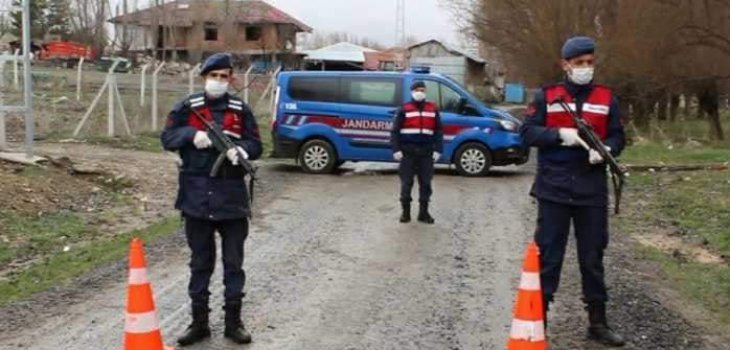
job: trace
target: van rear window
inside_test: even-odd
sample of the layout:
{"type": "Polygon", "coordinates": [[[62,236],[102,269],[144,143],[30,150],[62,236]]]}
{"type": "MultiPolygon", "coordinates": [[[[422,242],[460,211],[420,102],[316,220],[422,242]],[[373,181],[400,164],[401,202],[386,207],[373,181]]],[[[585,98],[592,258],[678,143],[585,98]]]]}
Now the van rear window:
{"type": "Polygon", "coordinates": [[[378,78],[352,77],[347,77],[342,79],[342,86],[344,94],[343,103],[359,104],[364,105],[387,106],[395,106],[400,104],[400,79],[378,78]]]}
{"type": "Polygon", "coordinates": [[[289,85],[289,94],[293,99],[303,101],[332,102],[379,106],[399,106],[402,101],[401,91],[402,85],[402,80],[397,78],[367,77],[354,77],[291,77],[289,85]]]}
{"type": "Polygon", "coordinates": [[[339,102],[340,98],[339,87],[339,77],[292,77],[289,86],[289,95],[294,99],[304,101],[335,102],[339,102]]]}

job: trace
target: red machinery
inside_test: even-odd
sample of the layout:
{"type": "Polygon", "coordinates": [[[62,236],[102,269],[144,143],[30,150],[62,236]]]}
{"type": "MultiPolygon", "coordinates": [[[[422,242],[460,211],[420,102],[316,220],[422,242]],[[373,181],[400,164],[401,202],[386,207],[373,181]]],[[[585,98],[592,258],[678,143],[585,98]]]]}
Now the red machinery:
{"type": "Polygon", "coordinates": [[[92,60],[96,59],[96,52],[89,46],[75,42],[63,41],[50,41],[43,44],[38,58],[41,60],[50,60],[54,59],[67,60],[77,60],[82,57],[86,60],[92,60]]]}

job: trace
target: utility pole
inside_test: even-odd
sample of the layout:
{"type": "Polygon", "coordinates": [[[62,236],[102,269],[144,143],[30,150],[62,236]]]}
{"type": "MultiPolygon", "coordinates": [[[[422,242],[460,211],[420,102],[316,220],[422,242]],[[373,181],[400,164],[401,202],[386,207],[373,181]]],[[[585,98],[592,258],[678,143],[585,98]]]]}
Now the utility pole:
{"type": "Polygon", "coordinates": [[[396,0],[397,4],[396,5],[396,17],[395,40],[395,46],[401,46],[405,45],[405,0],[396,0]]]}
{"type": "Polygon", "coordinates": [[[24,77],[24,86],[25,118],[25,129],[26,133],[25,137],[26,155],[29,159],[33,158],[34,128],[34,123],[32,101],[32,91],[31,68],[30,62],[31,40],[31,35],[30,0],[23,0],[22,5],[22,37],[23,55],[24,77]]]}

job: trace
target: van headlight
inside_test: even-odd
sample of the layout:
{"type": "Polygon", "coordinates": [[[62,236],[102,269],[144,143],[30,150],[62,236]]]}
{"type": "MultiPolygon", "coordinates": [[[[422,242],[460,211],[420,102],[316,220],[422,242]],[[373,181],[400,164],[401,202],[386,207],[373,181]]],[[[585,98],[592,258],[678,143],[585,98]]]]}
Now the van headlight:
{"type": "Polygon", "coordinates": [[[499,120],[501,127],[507,131],[513,132],[517,131],[518,127],[517,123],[511,121],[505,120],[499,120]]]}

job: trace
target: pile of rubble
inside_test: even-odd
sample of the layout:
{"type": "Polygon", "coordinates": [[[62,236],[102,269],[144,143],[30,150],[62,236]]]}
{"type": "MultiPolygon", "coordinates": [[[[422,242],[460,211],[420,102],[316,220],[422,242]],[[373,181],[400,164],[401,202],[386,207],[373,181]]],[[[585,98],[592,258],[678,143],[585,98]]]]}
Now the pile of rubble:
{"type": "MultiPolygon", "coordinates": [[[[186,75],[192,68],[193,70],[193,65],[186,62],[182,62],[166,61],[165,65],[160,72],[161,74],[166,75],[170,75],[174,76],[179,75],[186,75]]],[[[135,73],[141,71],[141,67],[148,64],[148,65],[152,66],[155,64],[159,64],[159,61],[156,61],[153,57],[149,56],[142,56],[137,59],[138,64],[135,69],[135,73]]]]}

